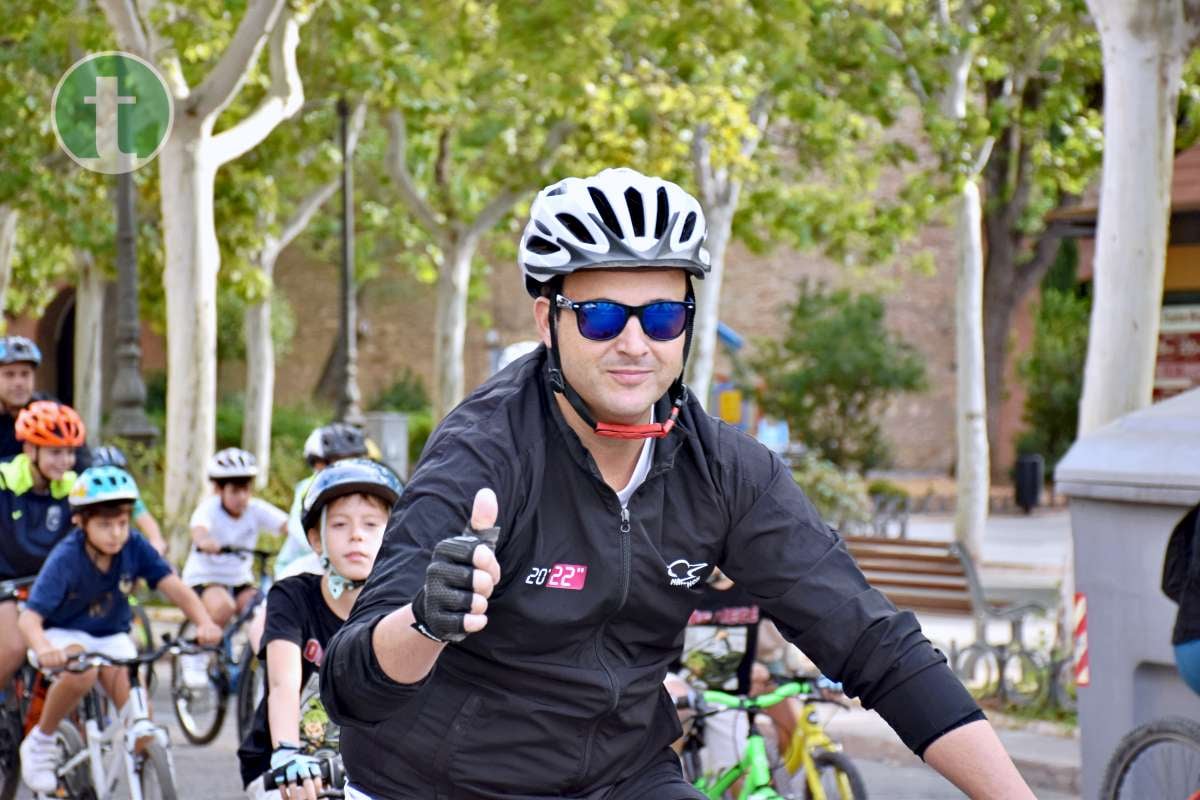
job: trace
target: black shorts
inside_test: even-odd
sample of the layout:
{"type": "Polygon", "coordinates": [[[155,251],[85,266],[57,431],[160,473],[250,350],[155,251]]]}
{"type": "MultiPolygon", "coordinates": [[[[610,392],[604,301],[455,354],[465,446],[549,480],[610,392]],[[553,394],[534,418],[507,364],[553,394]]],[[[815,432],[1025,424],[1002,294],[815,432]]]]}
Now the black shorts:
{"type": "Polygon", "coordinates": [[[221,586],[229,591],[235,600],[243,591],[256,588],[253,584],[246,583],[231,587],[223,584],[209,583],[202,583],[190,587],[197,595],[201,595],[209,586],[221,586]]]}

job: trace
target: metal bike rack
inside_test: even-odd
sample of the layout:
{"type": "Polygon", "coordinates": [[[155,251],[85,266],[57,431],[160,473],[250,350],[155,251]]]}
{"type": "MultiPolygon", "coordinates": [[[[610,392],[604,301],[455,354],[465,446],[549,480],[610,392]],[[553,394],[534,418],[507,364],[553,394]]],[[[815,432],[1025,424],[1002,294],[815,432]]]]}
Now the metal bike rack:
{"type": "Polygon", "coordinates": [[[1097,797],[1106,762],[1122,735],[1140,723],[1171,713],[1200,719],[1200,699],[1178,678],[1170,638],[1177,608],[1160,591],[1160,578],[1167,541],[1176,523],[1200,498],[1200,390],[1194,390],[1116,420],[1077,441],[1056,469],[1056,490],[1069,497],[1074,553],[1075,591],[1086,599],[1086,637],[1076,637],[1076,658],[1086,644],[1089,684],[1078,689],[1083,798],[1097,797]]]}

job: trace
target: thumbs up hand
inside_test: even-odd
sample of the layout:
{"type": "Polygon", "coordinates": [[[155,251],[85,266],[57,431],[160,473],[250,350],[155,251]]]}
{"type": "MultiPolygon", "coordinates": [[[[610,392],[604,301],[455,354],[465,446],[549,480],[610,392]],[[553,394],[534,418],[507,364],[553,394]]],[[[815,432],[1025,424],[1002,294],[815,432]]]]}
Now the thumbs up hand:
{"type": "Polygon", "coordinates": [[[412,610],[415,620],[413,627],[428,638],[441,642],[460,642],[467,634],[481,631],[487,624],[487,602],[502,573],[493,551],[500,532],[495,526],[498,513],[497,499],[493,490],[485,488],[477,491],[469,524],[464,533],[438,542],[427,570],[425,585],[412,600],[412,610]]]}

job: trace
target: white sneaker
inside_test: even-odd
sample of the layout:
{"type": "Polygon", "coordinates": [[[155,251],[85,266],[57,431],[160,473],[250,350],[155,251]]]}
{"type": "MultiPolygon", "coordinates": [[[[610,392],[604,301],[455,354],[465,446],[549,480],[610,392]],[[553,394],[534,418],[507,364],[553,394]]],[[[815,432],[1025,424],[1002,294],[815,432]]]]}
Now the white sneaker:
{"type": "Polygon", "coordinates": [[[185,686],[192,689],[201,689],[206,687],[209,683],[208,666],[210,657],[204,653],[194,653],[180,656],[182,671],[182,679],[185,686]]]}
{"type": "Polygon", "coordinates": [[[59,748],[54,737],[43,734],[36,726],[20,745],[21,770],[22,780],[33,792],[41,794],[54,794],[59,784],[55,771],[59,760],[59,748]]]}

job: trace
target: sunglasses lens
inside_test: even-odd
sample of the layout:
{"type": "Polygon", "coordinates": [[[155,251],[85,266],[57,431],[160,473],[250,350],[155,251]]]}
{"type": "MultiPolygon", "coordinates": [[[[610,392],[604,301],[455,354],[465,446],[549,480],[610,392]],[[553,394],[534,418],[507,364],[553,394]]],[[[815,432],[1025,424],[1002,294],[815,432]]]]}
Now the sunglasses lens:
{"type": "Polygon", "coordinates": [[[684,303],[676,302],[664,302],[649,305],[645,307],[641,320],[644,332],[651,338],[662,341],[669,341],[675,339],[683,333],[687,323],[688,309],[684,303]]]}
{"type": "Polygon", "coordinates": [[[624,328],[628,319],[628,313],[625,308],[615,303],[599,302],[588,302],[580,305],[576,310],[579,330],[584,337],[597,341],[603,341],[611,339],[619,335],[624,328]]]}

